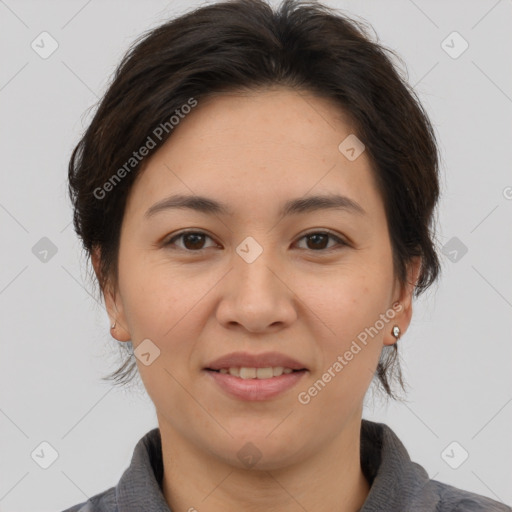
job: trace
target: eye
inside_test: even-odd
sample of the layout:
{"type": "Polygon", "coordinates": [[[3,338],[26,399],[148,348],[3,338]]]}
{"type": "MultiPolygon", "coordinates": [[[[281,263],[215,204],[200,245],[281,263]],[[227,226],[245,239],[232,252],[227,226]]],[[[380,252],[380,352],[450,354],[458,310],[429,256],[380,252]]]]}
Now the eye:
{"type": "MultiPolygon", "coordinates": [[[[164,245],[167,246],[175,246],[179,249],[189,252],[199,252],[205,249],[204,244],[206,239],[214,240],[210,236],[203,232],[199,231],[185,231],[176,235],[167,241],[164,245]],[[183,240],[183,246],[176,245],[176,240],[183,240]]],[[[330,239],[335,241],[337,246],[347,246],[348,244],[343,240],[337,236],[327,231],[320,231],[316,232],[311,232],[304,235],[298,240],[306,239],[306,243],[311,245],[305,249],[317,252],[327,249],[332,249],[333,247],[326,247],[326,243],[330,239]]]]}
{"type": "Polygon", "coordinates": [[[186,231],[178,234],[173,237],[163,245],[168,246],[175,245],[175,240],[183,239],[184,247],[177,247],[180,249],[190,252],[198,252],[204,249],[202,246],[205,238],[212,240],[210,236],[203,232],[197,231],[186,231]]]}
{"type": "MultiPolygon", "coordinates": [[[[305,239],[311,244],[314,246],[305,248],[317,252],[326,249],[325,244],[329,238],[336,241],[336,245],[340,246],[344,246],[349,245],[337,236],[329,232],[325,231],[321,231],[317,232],[311,232],[307,234],[300,238],[300,240],[305,239]]],[[[333,247],[327,248],[332,249],[333,247]]]]}

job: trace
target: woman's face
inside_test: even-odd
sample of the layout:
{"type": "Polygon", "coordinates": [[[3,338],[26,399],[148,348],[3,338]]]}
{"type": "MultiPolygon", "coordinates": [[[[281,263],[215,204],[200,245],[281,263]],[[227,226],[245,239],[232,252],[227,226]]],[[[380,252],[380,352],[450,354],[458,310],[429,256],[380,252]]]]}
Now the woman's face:
{"type": "Polygon", "coordinates": [[[110,315],[119,322],[114,334],[120,341],[132,340],[142,381],[155,405],[161,431],[186,445],[233,465],[243,467],[245,454],[260,457],[259,468],[276,468],[297,462],[329,446],[350,422],[360,418],[363,399],[376,368],[383,345],[394,343],[391,331],[395,323],[404,332],[410,321],[412,288],[401,289],[394,277],[390,242],[383,202],[376,187],[365,151],[359,154],[352,138],[340,145],[352,132],[337,108],[325,99],[283,88],[245,94],[224,94],[201,103],[175,127],[171,138],[153,155],[133,185],[126,207],[120,238],[118,286],[115,297],[105,296],[110,315]],[[226,209],[165,207],[160,202],[174,196],[202,196],[226,209]],[[335,208],[307,198],[337,195],[347,197],[335,208]],[[303,371],[261,370],[255,375],[272,378],[243,379],[235,374],[240,366],[244,377],[254,377],[254,368],[283,367],[303,371]],[[233,354],[243,357],[215,365],[214,361],[233,354]],[[178,237],[184,230],[199,234],[178,237]],[[402,304],[393,310],[395,300],[402,304]],[[291,204],[284,216],[281,211],[291,204]]]}

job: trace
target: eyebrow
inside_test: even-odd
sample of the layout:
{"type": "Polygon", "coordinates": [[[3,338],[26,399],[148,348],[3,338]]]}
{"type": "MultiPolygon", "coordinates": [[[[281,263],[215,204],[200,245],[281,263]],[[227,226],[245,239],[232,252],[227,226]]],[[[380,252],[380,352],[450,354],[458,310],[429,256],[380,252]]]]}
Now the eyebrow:
{"type": "MultiPolygon", "coordinates": [[[[288,216],[307,213],[320,210],[335,209],[349,212],[360,215],[365,215],[366,212],[360,204],[346,196],[334,194],[328,195],[317,195],[294,199],[287,201],[280,210],[279,216],[288,216]]],[[[160,212],[171,209],[190,209],[201,213],[213,215],[225,215],[232,216],[233,212],[228,206],[213,199],[197,195],[174,195],[157,202],[148,209],[144,216],[149,218],[160,212]]]]}

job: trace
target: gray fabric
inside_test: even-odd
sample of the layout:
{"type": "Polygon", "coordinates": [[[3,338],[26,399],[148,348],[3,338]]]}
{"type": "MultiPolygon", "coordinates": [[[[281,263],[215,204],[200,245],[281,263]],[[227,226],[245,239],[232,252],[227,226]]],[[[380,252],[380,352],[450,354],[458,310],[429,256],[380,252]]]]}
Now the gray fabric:
{"type": "MultiPolygon", "coordinates": [[[[360,512],[512,512],[512,508],[489,498],[473,493],[430,479],[422,467],[411,460],[404,446],[393,431],[385,424],[368,421],[363,419],[361,429],[361,468],[372,487],[360,512]]],[[[165,501],[160,487],[163,471],[160,431],[155,428],[142,437],[136,445],[130,465],[125,471],[117,485],[91,498],[86,502],[69,508],[62,512],[171,512],[165,501]]]]}

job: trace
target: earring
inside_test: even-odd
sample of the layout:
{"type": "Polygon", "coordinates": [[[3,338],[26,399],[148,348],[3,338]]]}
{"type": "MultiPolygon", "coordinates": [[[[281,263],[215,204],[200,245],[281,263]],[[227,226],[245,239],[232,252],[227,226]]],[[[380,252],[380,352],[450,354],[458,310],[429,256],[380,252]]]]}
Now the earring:
{"type": "Polygon", "coordinates": [[[116,325],[116,321],[113,321],[115,322],[111,325],[111,329],[115,329],[116,325]]]}
{"type": "Polygon", "coordinates": [[[398,325],[394,325],[392,329],[392,333],[393,335],[396,339],[397,342],[400,337],[401,332],[400,329],[398,325]]]}

